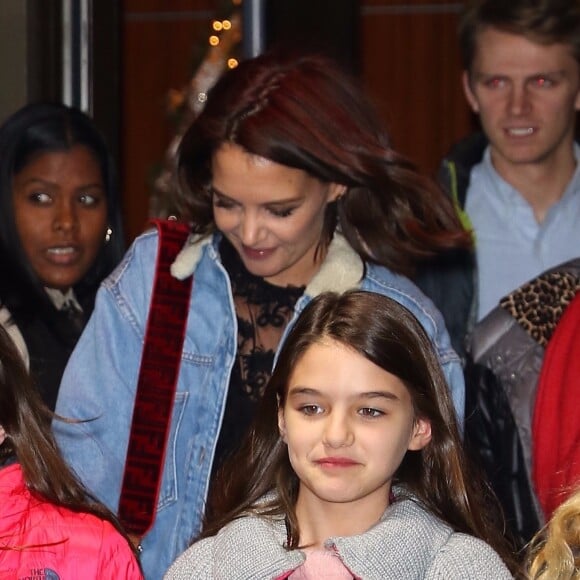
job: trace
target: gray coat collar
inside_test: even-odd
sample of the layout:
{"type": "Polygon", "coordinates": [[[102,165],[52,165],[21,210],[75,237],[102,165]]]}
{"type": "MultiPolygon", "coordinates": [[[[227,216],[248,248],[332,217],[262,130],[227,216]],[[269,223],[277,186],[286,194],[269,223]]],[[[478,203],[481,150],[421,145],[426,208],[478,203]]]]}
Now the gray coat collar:
{"type": "MultiPolygon", "coordinates": [[[[373,528],[358,536],[331,538],[326,543],[327,548],[335,550],[347,568],[358,578],[388,579],[401,578],[418,580],[424,578],[437,554],[453,532],[448,526],[428,513],[412,499],[402,499],[389,506],[381,520],[373,528]]],[[[250,516],[235,521],[222,530],[213,538],[212,555],[216,577],[237,580],[248,578],[284,578],[288,572],[303,564],[305,556],[300,550],[287,551],[284,547],[287,535],[283,519],[267,519],[250,516]]]]}

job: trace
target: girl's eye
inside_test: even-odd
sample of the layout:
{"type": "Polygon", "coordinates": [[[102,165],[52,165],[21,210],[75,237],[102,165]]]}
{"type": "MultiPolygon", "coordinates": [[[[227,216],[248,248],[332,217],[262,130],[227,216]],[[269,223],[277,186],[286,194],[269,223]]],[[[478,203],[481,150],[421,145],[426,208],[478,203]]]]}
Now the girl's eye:
{"type": "Polygon", "coordinates": [[[44,205],[51,203],[52,199],[49,194],[44,192],[36,191],[29,194],[29,200],[35,204],[44,205]]]}
{"type": "Polygon", "coordinates": [[[311,416],[317,415],[323,412],[322,408],[320,406],[311,404],[312,405],[303,405],[300,409],[301,412],[306,415],[311,416]]]}
{"type": "Polygon", "coordinates": [[[382,416],[386,413],[377,409],[371,408],[362,408],[358,411],[361,416],[366,417],[373,418],[382,416]]]}

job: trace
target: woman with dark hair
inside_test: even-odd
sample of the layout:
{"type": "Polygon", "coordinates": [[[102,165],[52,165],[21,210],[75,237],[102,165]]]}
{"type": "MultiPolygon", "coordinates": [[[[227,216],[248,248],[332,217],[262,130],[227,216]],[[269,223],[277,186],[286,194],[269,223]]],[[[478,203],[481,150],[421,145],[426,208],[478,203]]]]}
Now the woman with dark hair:
{"type": "Polygon", "coordinates": [[[58,451],[50,429],[51,414],[42,402],[27,373],[20,355],[5,330],[0,327],[0,578],[38,578],[38,569],[43,571],[42,578],[99,578],[138,579],[142,578],[139,566],[128,541],[115,518],[102,504],[92,498],[70,471],[58,451]]]}
{"type": "Polygon", "coordinates": [[[0,324],[5,326],[20,350],[47,405],[54,410],[59,384],[67,361],[93,308],[97,286],[121,259],[124,245],[119,202],[112,159],[104,140],[89,117],[77,110],[60,104],[32,104],[24,107],[8,118],[0,128],[0,324]]]}
{"type": "MultiPolygon", "coordinates": [[[[342,291],[359,287],[393,297],[415,313],[435,343],[460,419],[463,414],[464,386],[460,362],[452,348],[441,316],[405,275],[419,259],[469,241],[445,196],[390,148],[385,131],[354,80],[345,75],[333,62],[318,56],[291,58],[268,54],[241,63],[236,69],[226,72],[210,92],[204,109],[185,134],[179,154],[182,218],[191,224],[191,236],[171,266],[174,277],[181,279],[194,278],[180,369],[154,525],[143,539],[141,560],[147,577],[158,578],[198,531],[213,472],[237,447],[253,417],[269,377],[276,352],[292,322],[312,298],[326,290],[342,291]]],[[[55,425],[57,437],[65,455],[86,484],[113,510],[118,508],[143,343],[155,271],[158,235],[150,231],[138,239],[115,274],[104,283],[93,315],[63,377],[57,412],[83,422],[55,425]]]]}
{"type": "Polygon", "coordinates": [[[203,540],[186,551],[168,571],[167,579],[204,578],[444,578],[449,579],[512,578],[507,568],[486,542],[504,552],[501,535],[489,518],[490,507],[467,468],[451,399],[433,344],[416,318],[396,301],[375,293],[352,291],[344,294],[326,293],[314,298],[295,324],[283,346],[254,423],[238,455],[223,467],[222,486],[215,489],[216,510],[206,523],[203,540]]]}

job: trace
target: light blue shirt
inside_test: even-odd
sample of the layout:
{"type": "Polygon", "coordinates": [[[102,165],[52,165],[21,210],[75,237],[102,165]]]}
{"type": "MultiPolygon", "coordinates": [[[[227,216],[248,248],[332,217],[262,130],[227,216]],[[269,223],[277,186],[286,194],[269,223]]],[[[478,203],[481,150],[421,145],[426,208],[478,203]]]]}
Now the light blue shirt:
{"type": "MultiPolygon", "coordinates": [[[[478,319],[482,318],[496,306],[501,298],[544,271],[565,261],[580,256],[580,163],[577,168],[561,199],[551,207],[542,224],[537,222],[532,208],[522,195],[502,178],[492,166],[489,146],[481,163],[472,169],[465,207],[475,232],[478,273],[478,319]]],[[[575,158],[580,159],[580,148],[575,144],[575,158]]]]}

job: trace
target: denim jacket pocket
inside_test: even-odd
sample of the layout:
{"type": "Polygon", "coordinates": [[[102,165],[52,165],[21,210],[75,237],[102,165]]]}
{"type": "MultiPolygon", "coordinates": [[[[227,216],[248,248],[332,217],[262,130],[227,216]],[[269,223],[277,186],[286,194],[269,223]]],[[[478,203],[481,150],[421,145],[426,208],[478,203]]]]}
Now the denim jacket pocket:
{"type": "Polygon", "coordinates": [[[164,470],[161,488],[159,494],[157,510],[160,510],[173,503],[177,500],[177,472],[176,445],[178,433],[183,420],[184,412],[189,394],[188,392],[178,392],[175,395],[170,432],[167,445],[164,470]]]}

